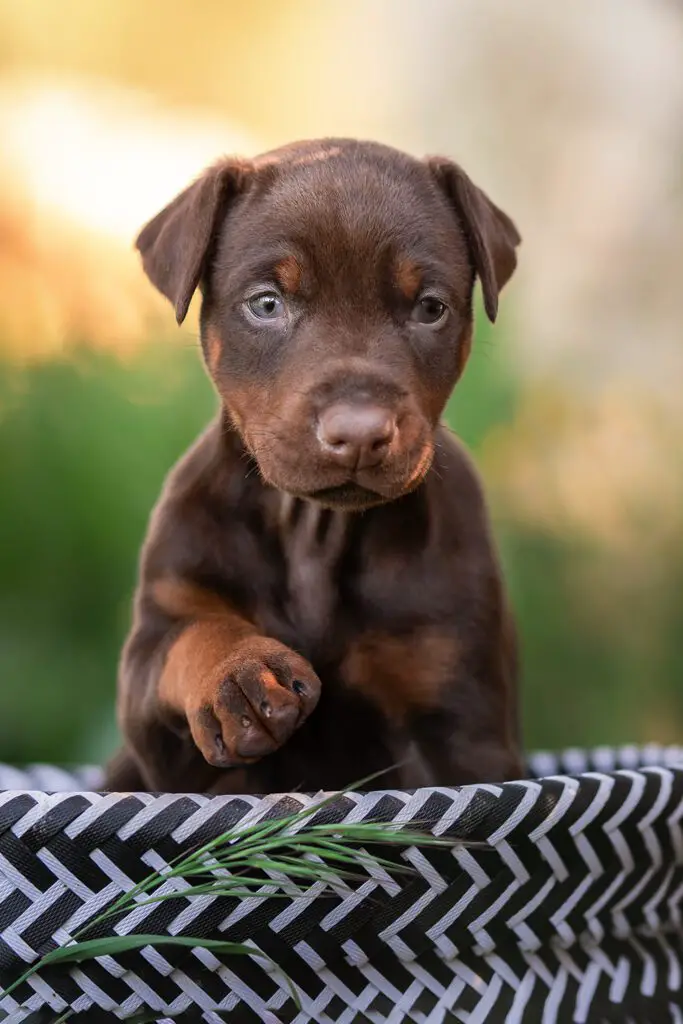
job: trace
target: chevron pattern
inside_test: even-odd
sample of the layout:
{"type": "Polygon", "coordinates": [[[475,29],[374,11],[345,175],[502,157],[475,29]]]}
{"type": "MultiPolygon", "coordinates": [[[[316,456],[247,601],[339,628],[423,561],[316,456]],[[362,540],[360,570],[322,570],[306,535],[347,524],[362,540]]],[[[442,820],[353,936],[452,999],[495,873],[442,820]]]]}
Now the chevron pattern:
{"type": "Polygon", "coordinates": [[[400,849],[392,856],[409,861],[415,871],[393,877],[370,855],[359,860],[359,880],[338,879],[334,886],[271,900],[266,875],[262,894],[243,900],[207,896],[177,899],[137,908],[116,922],[115,931],[223,938],[252,944],[255,957],[221,958],[204,950],[164,946],[42,971],[8,996],[3,990],[40,956],[55,948],[146,875],[226,829],[309,806],[316,800],[299,794],[258,798],[95,793],[100,773],[90,768],[71,774],[44,765],[21,771],[0,767],[0,1022],[48,1024],[68,1012],[90,1024],[121,1020],[309,1024],[439,1024],[443,1022],[535,1024],[683,1024],[683,748],[648,747],[534,756],[528,780],[500,785],[348,794],[325,806],[312,821],[388,821],[453,838],[453,848],[400,849]],[[298,989],[299,1008],[283,976],[270,965],[275,962],[298,989]]]}

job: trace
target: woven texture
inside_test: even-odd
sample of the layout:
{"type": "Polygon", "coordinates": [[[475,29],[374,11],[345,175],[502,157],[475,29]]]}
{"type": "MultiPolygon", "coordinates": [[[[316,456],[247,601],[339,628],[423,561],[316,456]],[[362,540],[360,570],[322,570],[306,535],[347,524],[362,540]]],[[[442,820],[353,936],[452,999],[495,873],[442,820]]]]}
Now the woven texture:
{"type": "MultiPolygon", "coordinates": [[[[502,785],[344,795],[317,813],[325,821],[389,821],[461,840],[451,848],[404,849],[395,854],[415,869],[393,881],[372,856],[362,861],[363,879],[283,899],[180,898],[137,909],[117,921],[116,931],[222,938],[252,944],[285,972],[299,991],[299,1009],[282,975],[260,957],[219,957],[205,950],[162,947],[45,970],[0,999],[0,1021],[48,1024],[70,1009],[89,1024],[114,1020],[360,1024],[466,1022],[683,1024],[683,748],[650,748],[540,755],[532,759],[530,780],[502,785]]],[[[0,767],[0,988],[1,992],[41,955],[62,944],[123,892],[182,853],[231,828],[309,806],[315,798],[293,795],[264,798],[95,794],[99,773],[91,768],[71,774],[42,765],[23,771],[0,767]]]]}

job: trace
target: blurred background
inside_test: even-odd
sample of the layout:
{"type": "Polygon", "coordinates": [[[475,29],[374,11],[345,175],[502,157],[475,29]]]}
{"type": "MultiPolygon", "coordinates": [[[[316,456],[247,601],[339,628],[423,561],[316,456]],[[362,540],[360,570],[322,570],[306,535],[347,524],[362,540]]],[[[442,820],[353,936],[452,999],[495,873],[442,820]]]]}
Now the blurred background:
{"type": "Polygon", "coordinates": [[[250,0],[0,0],[0,761],[100,761],[115,748],[114,698],[117,655],[128,626],[138,547],[165,472],[211,415],[216,404],[199,362],[195,308],[181,331],[143,276],[130,244],[138,228],[209,162],[225,152],[251,154],[296,138],[340,134],[376,138],[417,154],[442,153],[457,159],[518,223],[524,238],[519,272],[504,294],[501,319],[492,331],[481,316],[472,361],[448,409],[448,419],[474,451],[485,478],[523,642],[525,736],[530,747],[683,740],[683,16],[679,0],[606,0],[551,5],[545,0],[250,0]]]}

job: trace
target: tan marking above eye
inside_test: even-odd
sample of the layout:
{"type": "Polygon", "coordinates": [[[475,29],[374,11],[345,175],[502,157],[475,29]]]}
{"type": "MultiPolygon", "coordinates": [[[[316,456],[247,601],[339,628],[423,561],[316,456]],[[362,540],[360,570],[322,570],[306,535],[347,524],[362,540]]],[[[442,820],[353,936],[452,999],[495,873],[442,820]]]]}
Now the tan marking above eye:
{"type": "Polygon", "coordinates": [[[418,265],[412,261],[407,259],[401,259],[395,268],[394,275],[395,283],[407,300],[414,301],[417,297],[422,280],[422,273],[418,265]]]}
{"type": "Polygon", "coordinates": [[[300,285],[302,272],[300,264],[295,257],[290,255],[277,263],[275,267],[275,274],[280,285],[284,291],[294,295],[298,290],[300,285]]]}

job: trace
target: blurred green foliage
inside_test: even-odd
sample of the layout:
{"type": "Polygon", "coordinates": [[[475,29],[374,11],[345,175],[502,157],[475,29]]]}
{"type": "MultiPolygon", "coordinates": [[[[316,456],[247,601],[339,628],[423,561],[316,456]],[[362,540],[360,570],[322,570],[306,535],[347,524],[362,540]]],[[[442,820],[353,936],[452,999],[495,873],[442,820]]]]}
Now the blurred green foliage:
{"type": "MultiPolygon", "coordinates": [[[[117,655],[127,628],[138,550],[165,472],[209,419],[216,403],[195,347],[162,338],[126,362],[82,348],[63,359],[21,369],[6,363],[0,369],[0,758],[17,764],[33,760],[61,762],[100,761],[114,749],[117,740],[113,714],[117,655]]],[[[531,747],[670,738],[671,726],[683,731],[680,637],[683,620],[683,535],[679,554],[671,559],[666,591],[658,595],[625,595],[639,614],[627,636],[595,616],[572,582],[574,569],[601,556],[583,542],[506,519],[504,509],[494,508],[496,528],[522,639],[524,667],[524,717],[527,742],[531,747]],[[666,721],[666,738],[650,734],[657,720],[666,721]]],[[[448,420],[476,453],[493,428],[511,422],[520,399],[519,387],[508,365],[505,340],[500,329],[493,335],[482,322],[468,370],[448,408],[448,420]]]]}
{"type": "Polygon", "coordinates": [[[215,402],[193,346],[185,349],[162,339],[126,363],[82,349],[65,361],[43,363],[26,370],[4,366],[0,388],[0,654],[2,681],[0,692],[0,759],[16,763],[32,759],[63,761],[99,758],[115,744],[113,708],[118,651],[127,626],[138,551],[150,511],[167,470],[210,417],[215,402]]]}

